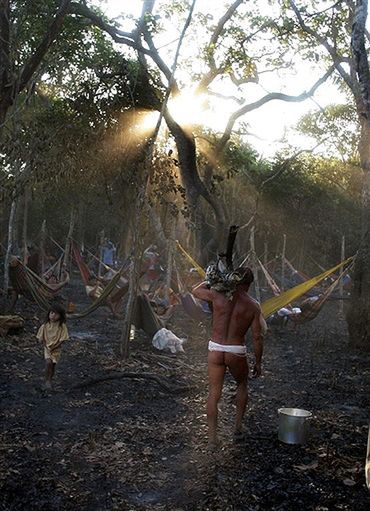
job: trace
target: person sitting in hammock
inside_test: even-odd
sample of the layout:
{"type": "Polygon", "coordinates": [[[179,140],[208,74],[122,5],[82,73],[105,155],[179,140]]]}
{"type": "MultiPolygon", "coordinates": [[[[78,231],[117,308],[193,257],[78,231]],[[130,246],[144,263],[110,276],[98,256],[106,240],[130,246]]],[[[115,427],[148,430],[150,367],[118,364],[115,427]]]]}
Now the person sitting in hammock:
{"type": "Polygon", "coordinates": [[[174,307],[180,303],[180,301],[177,295],[173,290],[173,289],[167,286],[163,277],[159,277],[159,284],[157,288],[151,297],[150,302],[154,309],[157,314],[161,316],[165,315],[168,316],[170,315],[174,307]]]}
{"type": "Polygon", "coordinates": [[[60,272],[59,276],[55,273],[53,273],[53,272],[49,274],[43,279],[51,288],[57,286],[62,282],[69,282],[70,278],[70,275],[67,269],[66,263],[62,263],[60,268],[60,272]]]}

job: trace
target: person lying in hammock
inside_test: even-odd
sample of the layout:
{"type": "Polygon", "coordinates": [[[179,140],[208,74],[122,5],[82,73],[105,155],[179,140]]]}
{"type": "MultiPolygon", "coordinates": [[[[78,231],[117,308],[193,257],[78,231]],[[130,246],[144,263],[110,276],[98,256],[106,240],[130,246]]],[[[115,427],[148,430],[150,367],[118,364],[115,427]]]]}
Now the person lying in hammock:
{"type": "Polygon", "coordinates": [[[323,295],[322,293],[317,295],[309,297],[302,301],[299,307],[300,307],[302,315],[303,314],[305,314],[315,308],[315,304],[320,300],[323,295]]]}
{"type": "Polygon", "coordinates": [[[95,301],[100,298],[103,292],[105,286],[103,284],[101,280],[97,277],[93,277],[91,278],[90,278],[86,286],[85,287],[86,293],[88,297],[95,301]]]}
{"type": "MultiPolygon", "coordinates": [[[[105,302],[112,312],[114,316],[118,316],[121,311],[122,305],[122,299],[126,293],[128,289],[128,281],[122,276],[118,281],[115,288],[106,299],[105,302]]],[[[101,296],[105,288],[109,283],[111,279],[104,279],[95,277],[90,279],[85,287],[87,295],[94,301],[98,300],[101,296]]],[[[113,274],[111,276],[112,279],[117,272],[112,270],[113,274]]]]}
{"type": "Polygon", "coordinates": [[[55,273],[51,273],[42,279],[49,285],[52,288],[59,285],[62,282],[69,282],[70,278],[70,277],[69,273],[65,264],[63,262],[60,269],[60,273],[59,278],[55,273]]]}
{"type": "Polygon", "coordinates": [[[315,309],[316,303],[322,298],[322,294],[311,296],[302,301],[298,307],[294,307],[288,306],[280,309],[273,315],[269,319],[267,323],[271,325],[286,326],[289,321],[298,321],[304,316],[308,314],[315,309]]]}
{"type": "Polygon", "coordinates": [[[274,314],[269,317],[266,324],[275,326],[284,327],[286,326],[289,320],[298,315],[301,314],[301,307],[296,307],[287,306],[281,308],[274,314]]]}

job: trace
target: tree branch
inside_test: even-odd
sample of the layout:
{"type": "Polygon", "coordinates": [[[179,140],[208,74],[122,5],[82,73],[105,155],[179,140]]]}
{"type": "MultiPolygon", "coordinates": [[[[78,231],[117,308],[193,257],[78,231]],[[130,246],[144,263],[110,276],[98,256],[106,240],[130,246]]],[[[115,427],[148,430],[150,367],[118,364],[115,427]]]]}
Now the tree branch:
{"type": "MultiPolygon", "coordinates": [[[[86,6],[76,3],[71,3],[70,12],[84,17],[88,19],[96,26],[105,32],[109,34],[116,43],[128,46],[136,50],[140,54],[149,56],[166,77],[169,82],[171,75],[171,71],[161,58],[150,37],[146,35],[150,33],[146,29],[144,21],[145,12],[150,12],[154,4],[154,0],[149,0],[144,3],[142,16],[137,30],[131,34],[122,32],[120,30],[106,22],[101,17],[86,6]],[[149,48],[146,48],[141,44],[138,35],[142,32],[149,48]],[[119,35],[124,33],[126,37],[119,35]]],[[[176,87],[176,82],[173,86],[176,87]]]]}
{"type": "Polygon", "coordinates": [[[177,95],[180,91],[178,86],[176,80],[173,79],[171,71],[163,60],[160,56],[157,49],[154,44],[152,37],[146,26],[144,25],[142,30],[143,30],[144,39],[148,45],[151,52],[151,57],[158,67],[166,77],[169,83],[172,79],[172,92],[177,95]]]}
{"type": "Polygon", "coordinates": [[[218,153],[222,150],[229,139],[235,123],[239,117],[240,117],[251,111],[252,111],[273,100],[279,100],[289,102],[300,102],[305,100],[314,94],[318,87],[327,80],[334,70],[334,66],[329,68],[329,69],[322,78],[321,78],[312,86],[310,90],[299,95],[294,96],[276,92],[267,94],[255,102],[246,105],[236,111],[231,115],[226,127],[225,131],[218,144],[218,153]]]}
{"type": "Polygon", "coordinates": [[[60,32],[66,15],[72,0],[60,0],[60,5],[44,37],[35,51],[24,66],[19,78],[17,86],[17,92],[21,91],[26,87],[41,63],[47,52],[60,32]]]}
{"type": "Polygon", "coordinates": [[[217,97],[224,100],[232,100],[241,105],[242,104],[244,103],[244,99],[239,98],[233,95],[226,95],[210,90],[208,90],[208,95],[212,96],[217,97]]]}
{"type": "Polygon", "coordinates": [[[151,51],[141,45],[134,40],[134,34],[132,34],[132,39],[125,37],[119,35],[120,31],[115,27],[104,21],[101,16],[100,16],[86,6],[78,3],[72,2],[70,5],[69,13],[79,15],[90,20],[94,25],[98,27],[102,30],[110,35],[114,41],[120,44],[124,44],[134,49],[151,57],[151,51]]]}
{"type": "Polygon", "coordinates": [[[94,385],[108,381],[126,378],[138,380],[143,379],[156,382],[160,386],[166,391],[170,393],[175,393],[186,392],[191,388],[187,385],[177,381],[175,383],[168,378],[154,374],[148,373],[121,372],[121,373],[106,374],[98,378],[92,379],[72,386],[69,392],[80,389],[93,386],[94,385]]]}
{"type": "Polygon", "coordinates": [[[229,74],[231,80],[234,85],[238,86],[249,83],[253,83],[258,84],[259,82],[259,72],[258,74],[255,68],[254,70],[254,74],[245,78],[237,78],[235,74],[233,72],[229,74]]]}
{"type": "Polygon", "coordinates": [[[297,157],[303,153],[311,153],[323,142],[320,142],[314,147],[310,149],[302,149],[298,151],[288,158],[283,161],[280,165],[278,170],[267,178],[262,182],[259,188],[259,194],[263,193],[263,188],[270,182],[281,176],[289,167],[289,166],[297,157]]]}
{"type": "Polygon", "coordinates": [[[223,16],[219,20],[212,34],[208,47],[210,50],[209,58],[210,60],[210,69],[203,77],[200,81],[197,87],[196,92],[198,93],[204,91],[213,80],[216,76],[222,72],[222,68],[217,68],[214,56],[215,51],[218,40],[223,30],[225,25],[230,19],[236,10],[245,0],[236,0],[227,10],[223,16]]]}
{"type": "Polygon", "coordinates": [[[332,46],[328,42],[325,38],[312,29],[305,23],[301,14],[294,1],[293,0],[289,0],[290,5],[296,16],[300,26],[305,32],[309,34],[325,48],[331,57],[333,61],[334,66],[341,76],[347,85],[351,88],[353,88],[353,83],[349,74],[343,68],[340,63],[342,60],[340,56],[332,46]]]}
{"type": "Polygon", "coordinates": [[[338,1],[326,8],[320,11],[315,12],[310,14],[307,14],[308,17],[314,17],[319,16],[324,13],[328,11],[333,9],[338,6],[342,3],[342,0],[340,0],[338,1]]]}
{"type": "Polygon", "coordinates": [[[300,154],[307,153],[312,153],[316,147],[318,147],[321,143],[321,142],[311,149],[303,149],[298,151],[288,158],[287,158],[279,165],[279,169],[263,181],[258,188],[255,201],[254,213],[253,211],[252,217],[248,223],[257,216],[259,207],[259,203],[265,186],[269,183],[282,175],[289,167],[292,162],[297,159],[300,154]]]}

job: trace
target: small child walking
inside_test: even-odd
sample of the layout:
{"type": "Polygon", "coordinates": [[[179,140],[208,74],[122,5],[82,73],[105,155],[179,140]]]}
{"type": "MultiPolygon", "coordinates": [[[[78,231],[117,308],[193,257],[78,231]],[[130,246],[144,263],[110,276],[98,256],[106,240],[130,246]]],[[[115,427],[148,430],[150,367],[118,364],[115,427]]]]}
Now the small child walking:
{"type": "Polygon", "coordinates": [[[61,347],[64,342],[69,339],[68,330],[66,324],[66,313],[64,308],[58,304],[53,304],[49,310],[44,324],[42,324],[37,333],[37,337],[44,346],[45,370],[45,388],[50,389],[52,388],[52,379],[54,375],[56,365],[60,359],[61,351],[61,347]]]}

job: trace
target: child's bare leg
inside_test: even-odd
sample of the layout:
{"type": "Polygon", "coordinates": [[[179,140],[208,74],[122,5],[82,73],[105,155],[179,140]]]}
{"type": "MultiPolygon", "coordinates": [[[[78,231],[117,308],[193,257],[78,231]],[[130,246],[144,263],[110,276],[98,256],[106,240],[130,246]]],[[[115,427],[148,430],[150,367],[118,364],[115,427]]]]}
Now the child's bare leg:
{"type": "Polygon", "coordinates": [[[52,379],[54,375],[55,369],[55,363],[50,359],[46,359],[45,372],[45,383],[46,387],[51,388],[52,384],[52,379]]]}

